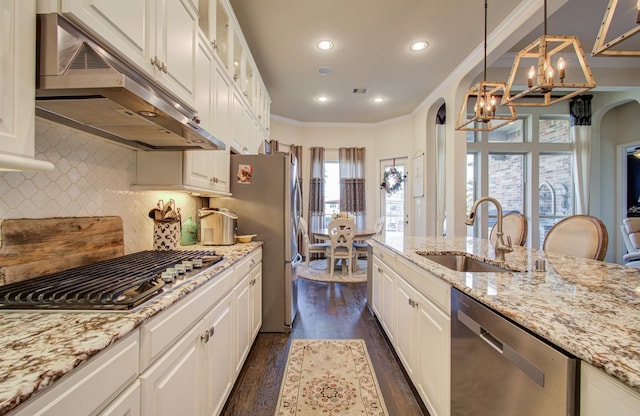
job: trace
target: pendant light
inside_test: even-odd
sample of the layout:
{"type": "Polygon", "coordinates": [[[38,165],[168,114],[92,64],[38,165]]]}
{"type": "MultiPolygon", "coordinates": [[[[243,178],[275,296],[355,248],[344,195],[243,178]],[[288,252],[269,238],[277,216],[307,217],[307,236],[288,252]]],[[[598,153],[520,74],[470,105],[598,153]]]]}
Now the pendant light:
{"type": "Polygon", "coordinates": [[[485,10],[484,31],[484,66],[483,81],[476,84],[467,91],[461,108],[459,114],[456,126],[456,130],[470,131],[490,131],[515,121],[517,117],[515,110],[510,106],[502,106],[501,99],[505,93],[506,84],[503,82],[492,82],[486,80],[487,31],[487,0],[485,0],[484,5],[485,10]],[[469,113],[474,116],[468,118],[469,113]]]}
{"type": "Polygon", "coordinates": [[[595,87],[596,85],[577,36],[547,35],[547,1],[544,0],[544,35],[530,44],[516,55],[507,84],[506,93],[503,99],[503,104],[514,106],[548,106],[570,98],[595,87]],[[524,87],[524,91],[513,93],[514,86],[521,82],[524,87]]]}
{"type": "Polygon", "coordinates": [[[618,4],[618,0],[610,0],[604,15],[592,52],[592,56],[640,56],[640,50],[611,50],[612,47],[627,39],[640,31],[640,0],[637,1],[633,18],[635,25],[625,33],[605,44],[607,34],[618,4]]]}

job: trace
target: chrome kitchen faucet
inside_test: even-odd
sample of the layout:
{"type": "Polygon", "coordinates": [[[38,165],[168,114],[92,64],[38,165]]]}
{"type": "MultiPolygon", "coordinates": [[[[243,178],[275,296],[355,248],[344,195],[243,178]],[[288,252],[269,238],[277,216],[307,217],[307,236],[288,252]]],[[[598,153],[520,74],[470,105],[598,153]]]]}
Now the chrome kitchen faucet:
{"type": "Polygon", "coordinates": [[[465,224],[470,226],[474,224],[477,207],[479,204],[485,201],[491,202],[497,207],[497,233],[496,231],[497,240],[495,244],[495,259],[500,262],[505,262],[505,252],[513,252],[511,237],[507,235],[507,243],[505,243],[503,235],[503,213],[501,205],[495,198],[486,196],[480,198],[475,201],[465,221],[465,224]]]}

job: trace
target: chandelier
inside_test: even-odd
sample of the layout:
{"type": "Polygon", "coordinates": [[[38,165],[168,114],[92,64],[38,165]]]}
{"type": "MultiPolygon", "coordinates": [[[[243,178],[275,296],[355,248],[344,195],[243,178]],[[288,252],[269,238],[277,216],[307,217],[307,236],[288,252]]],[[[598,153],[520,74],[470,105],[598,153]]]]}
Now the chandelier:
{"type": "Polygon", "coordinates": [[[484,31],[484,76],[482,81],[476,84],[467,91],[457,119],[456,130],[471,131],[490,131],[516,120],[517,118],[516,112],[512,106],[503,106],[501,100],[505,93],[506,84],[503,82],[492,82],[486,80],[487,31],[487,0],[485,0],[484,5],[485,10],[484,31]],[[467,118],[469,114],[473,114],[471,118],[467,118]]]}
{"type": "Polygon", "coordinates": [[[612,50],[611,48],[634,35],[640,30],[640,0],[638,0],[635,6],[635,11],[634,15],[635,25],[625,33],[606,43],[606,38],[609,31],[612,20],[618,5],[618,0],[610,0],[604,15],[592,52],[592,56],[640,56],[640,50],[612,50]]]}
{"type": "Polygon", "coordinates": [[[507,84],[506,93],[503,97],[503,104],[514,106],[548,106],[570,98],[595,87],[596,85],[577,36],[547,35],[547,1],[544,0],[544,35],[530,44],[516,55],[507,84]],[[521,82],[526,88],[519,92],[514,92],[514,86],[521,82]]]}

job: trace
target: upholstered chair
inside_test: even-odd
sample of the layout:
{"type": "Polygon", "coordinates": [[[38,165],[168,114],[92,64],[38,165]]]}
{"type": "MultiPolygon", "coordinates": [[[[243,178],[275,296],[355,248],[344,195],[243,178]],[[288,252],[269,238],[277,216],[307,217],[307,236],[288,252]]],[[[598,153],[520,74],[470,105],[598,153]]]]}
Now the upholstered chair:
{"type": "MultiPolygon", "coordinates": [[[[507,240],[507,236],[511,237],[512,245],[524,246],[526,242],[528,230],[528,224],[526,216],[520,213],[514,212],[505,215],[503,218],[503,237],[506,244],[507,240]]],[[[497,222],[492,228],[490,234],[490,240],[495,246],[497,239],[497,222]]]]}
{"type": "Polygon", "coordinates": [[[640,217],[630,217],[624,219],[621,228],[621,232],[627,252],[627,254],[623,255],[623,264],[630,266],[640,268],[640,217]]]}
{"type": "Polygon", "coordinates": [[[563,219],[554,225],[548,232],[545,238],[543,246],[544,251],[554,252],[576,257],[587,258],[599,260],[603,260],[606,254],[608,243],[608,234],[605,225],[598,218],[588,215],[574,215],[563,219]]]}

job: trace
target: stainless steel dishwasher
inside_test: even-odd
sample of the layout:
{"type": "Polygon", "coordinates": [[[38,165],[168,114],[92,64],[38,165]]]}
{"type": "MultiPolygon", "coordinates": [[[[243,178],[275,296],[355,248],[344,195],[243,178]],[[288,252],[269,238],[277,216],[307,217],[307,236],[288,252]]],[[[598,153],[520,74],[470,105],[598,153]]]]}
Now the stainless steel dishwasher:
{"type": "Polygon", "coordinates": [[[572,416],[577,414],[576,379],[577,360],[530,333],[457,289],[452,289],[451,396],[451,416],[458,416],[572,416]]]}

